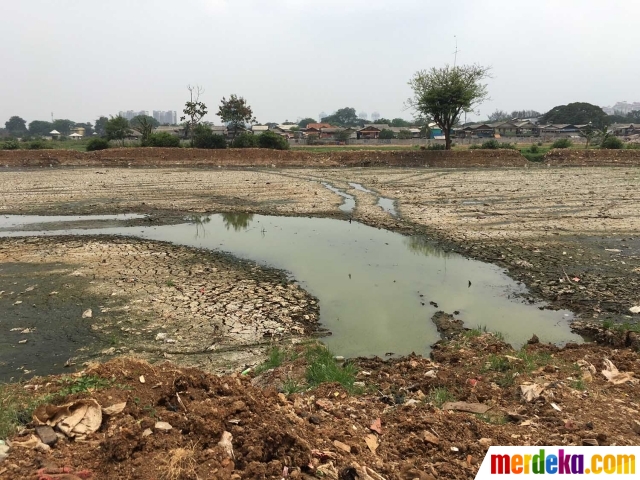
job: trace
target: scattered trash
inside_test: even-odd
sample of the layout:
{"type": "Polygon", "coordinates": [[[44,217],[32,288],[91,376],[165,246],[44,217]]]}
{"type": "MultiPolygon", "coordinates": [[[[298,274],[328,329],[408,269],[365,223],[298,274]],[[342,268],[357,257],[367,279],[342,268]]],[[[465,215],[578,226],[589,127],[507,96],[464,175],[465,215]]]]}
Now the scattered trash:
{"type": "Polygon", "coordinates": [[[146,382],[144,375],[140,375],[139,379],[140,383],[145,384],[143,383],[147,383],[146,382]]]}
{"type": "Polygon", "coordinates": [[[435,445],[439,445],[439,438],[432,433],[428,431],[424,431],[423,434],[423,438],[425,442],[435,445]]]}
{"type": "Polygon", "coordinates": [[[377,436],[374,434],[367,434],[364,439],[370,451],[374,454],[376,453],[376,449],[377,449],[379,445],[377,436]]]}
{"type": "Polygon", "coordinates": [[[77,437],[83,437],[88,434],[93,433],[99,429],[102,422],[102,409],[96,400],[92,399],[84,399],[74,402],[65,404],[60,406],[50,405],[43,405],[37,408],[33,415],[33,420],[36,425],[47,425],[60,431],[70,438],[77,437]]]}
{"type": "Polygon", "coordinates": [[[339,449],[347,453],[350,453],[351,451],[351,447],[348,445],[344,443],[337,440],[334,440],[333,443],[334,446],[339,449]]]}
{"type": "Polygon", "coordinates": [[[36,433],[40,439],[42,443],[44,443],[50,446],[54,445],[57,442],[58,438],[53,428],[47,425],[43,425],[41,426],[36,426],[35,429],[36,433]]]}
{"type": "Polygon", "coordinates": [[[522,397],[526,402],[530,402],[538,398],[544,390],[545,386],[538,384],[521,384],[520,387],[522,397]]]}
{"type": "Polygon", "coordinates": [[[231,459],[236,459],[233,450],[232,441],[233,437],[231,433],[225,430],[222,435],[221,439],[218,443],[218,446],[222,447],[227,457],[231,459]]]}
{"type": "Polygon", "coordinates": [[[610,360],[605,358],[603,362],[605,369],[601,373],[606,377],[608,381],[616,385],[622,384],[634,380],[633,378],[634,372],[620,372],[610,360]]]}
{"type": "Polygon", "coordinates": [[[553,408],[557,411],[562,411],[562,410],[556,403],[552,402],[550,404],[552,408],[553,408]]]}
{"type": "Polygon", "coordinates": [[[492,407],[479,403],[457,402],[447,402],[442,405],[442,410],[453,410],[466,412],[479,414],[483,414],[487,412],[492,407]]]}
{"type": "Polygon", "coordinates": [[[373,422],[369,428],[373,431],[374,431],[381,435],[382,433],[381,420],[380,418],[376,418],[373,422]]]}
{"type": "Polygon", "coordinates": [[[92,311],[89,307],[89,309],[86,309],[82,314],[82,318],[92,318],[92,311]]]}
{"type": "Polygon", "coordinates": [[[629,310],[631,313],[636,314],[640,313],[640,306],[634,306],[629,309],[629,310]]]}
{"type": "Polygon", "coordinates": [[[167,337],[167,333],[161,332],[163,333],[158,333],[155,338],[156,341],[164,341],[167,337]]]}
{"type": "Polygon", "coordinates": [[[155,423],[154,428],[156,430],[164,431],[167,432],[173,429],[172,425],[171,425],[167,422],[160,421],[155,423]]]}
{"type": "Polygon", "coordinates": [[[124,402],[116,404],[109,406],[111,407],[102,408],[102,413],[105,415],[112,416],[120,413],[123,411],[127,404],[127,402],[124,402]]]}

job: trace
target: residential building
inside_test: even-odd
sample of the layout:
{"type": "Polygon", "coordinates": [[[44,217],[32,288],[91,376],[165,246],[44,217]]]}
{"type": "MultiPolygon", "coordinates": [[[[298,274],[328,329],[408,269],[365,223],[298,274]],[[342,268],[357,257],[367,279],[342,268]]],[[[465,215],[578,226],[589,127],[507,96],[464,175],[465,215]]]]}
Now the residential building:
{"type": "Polygon", "coordinates": [[[147,111],[136,111],[131,110],[127,111],[120,111],[118,115],[121,117],[125,118],[130,121],[132,119],[137,116],[148,116],[149,112],[147,111]]]}
{"type": "Polygon", "coordinates": [[[269,130],[269,126],[267,125],[252,125],[251,130],[255,135],[261,134],[269,130]]]}
{"type": "Polygon", "coordinates": [[[153,118],[158,121],[162,125],[177,125],[177,111],[153,111],[153,118]]]}

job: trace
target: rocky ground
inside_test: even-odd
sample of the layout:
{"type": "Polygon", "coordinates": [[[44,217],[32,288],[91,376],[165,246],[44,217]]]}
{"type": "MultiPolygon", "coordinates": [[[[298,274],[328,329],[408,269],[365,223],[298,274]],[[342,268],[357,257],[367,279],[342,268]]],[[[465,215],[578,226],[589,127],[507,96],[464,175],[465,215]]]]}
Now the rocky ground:
{"type": "MultiPolygon", "coordinates": [[[[276,368],[253,377],[238,374],[239,366],[264,358],[260,340],[279,336],[295,340],[312,330],[318,311],[314,299],[281,275],[219,255],[161,244],[124,239],[2,240],[0,244],[0,308],[6,312],[51,305],[50,291],[73,290],[74,314],[81,317],[91,299],[92,317],[84,319],[98,339],[118,334],[114,345],[101,345],[100,352],[133,355],[155,361],[163,358],[212,371],[222,371],[229,357],[235,376],[218,378],[198,370],[119,359],[96,367],[79,378],[98,377],[97,390],[53,398],[55,404],[81,397],[93,397],[104,407],[127,401],[123,413],[105,418],[100,429],[83,443],[61,439],[50,453],[12,447],[7,460],[0,464],[0,478],[33,478],[37,468],[72,467],[78,479],[89,469],[95,478],[273,478],[292,477],[365,478],[365,465],[371,478],[472,478],[489,444],[637,444],[637,336],[640,300],[640,171],[636,168],[570,168],[540,167],[512,169],[361,168],[256,170],[120,169],[108,168],[5,171],[0,174],[0,207],[5,214],[146,213],[156,223],[174,222],[187,212],[242,212],[348,218],[404,233],[423,233],[447,249],[502,266],[529,287],[531,299],[545,299],[552,307],[573,309],[582,320],[575,328],[593,335],[607,345],[568,346],[563,349],[535,343],[516,353],[493,336],[472,331],[434,348],[432,359],[359,360],[350,367],[356,377],[346,385],[310,385],[304,346],[293,346],[276,368]],[[356,209],[347,215],[338,209],[342,199],[321,185],[324,180],[356,197],[356,209]],[[379,195],[394,199],[399,216],[394,218],[377,205],[379,195]],[[460,412],[442,400],[467,401],[477,413],[460,412]],[[231,433],[235,457],[227,458],[225,443],[217,445],[225,431],[231,433]],[[357,182],[374,193],[360,191],[348,183],[357,182]],[[24,278],[12,278],[19,269],[24,278]],[[245,352],[233,358],[227,352],[245,352]]],[[[11,348],[35,346],[37,333],[15,330],[11,348]]],[[[53,394],[60,382],[53,378],[32,381],[27,388],[53,394]]],[[[72,363],[87,361],[81,354],[72,363]]]]}

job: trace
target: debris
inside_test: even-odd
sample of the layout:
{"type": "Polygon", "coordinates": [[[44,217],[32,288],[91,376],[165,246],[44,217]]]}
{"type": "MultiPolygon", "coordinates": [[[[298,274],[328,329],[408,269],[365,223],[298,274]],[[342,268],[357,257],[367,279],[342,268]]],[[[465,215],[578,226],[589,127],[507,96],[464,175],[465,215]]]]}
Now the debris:
{"type": "Polygon", "coordinates": [[[610,360],[605,358],[603,361],[605,369],[601,373],[606,377],[608,381],[616,385],[622,384],[633,380],[634,372],[620,372],[610,360]]]}
{"type": "Polygon", "coordinates": [[[639,314],[640,312],[640,306],[634,306],[630,308],[629,311],[634,314],[639,314]]]}
{"type": "Polygon", "coordinates": [[[32,434],[27,439],[23,440],[15,440],[11,442],[11,448],[17,447],[31,449],[33,449],[41,443],[42,443],[38,437],[32,434]]]}
{"type": "Polygon", "coordinates": [[[227,457],[231,459],[235,459],[235,456],[233,450],[232,442],[233,436],[230,432],[224,431],[222,435],[221,439],[218,443],[218,446],[222,447],[227,457]]]}
{"type": "Polygon", "coordinates": [[[326,411],[330,410],[333,406],[333,405],[329,400],[323,399],[317,399],[315,403],[319,408],[326,411]]]}
{"type": "Polygon", "coordinates": [[[381,419],[380,418],[376,418],[373,422],[369,428],[373,431],[377,432],[378,434],[382,435],[381,419]]]}
{"type": "Polygon", "coordinates": [[[26,344],[28,340],[26,339],[22,339],[24,340],[21,340],[17,343],[20,344],[26,344]]]}
{"type": "Polygon", "coordinates": [[[562,411],[562,410],[556,403],[552,402],[550,404],[552,408],[553,408],[557,411],[562,411]]]}
{"type": "Polygon", "coordinates": [[[357,463],[353,463],[351,467],[342,471],[341,474],[341,478],[354,478],[358,480],[386,480],[386,479],[370,468],[365,466],[361,466],[357,463]]]}
{"type": "Polygon", "coordinates": [[[153,432],[152,431],[150,428],[148,428],[143,431],[142,436],[143,438],[148,436],[152,435],[153,432]]]}
{"type": "Polygon", "coordinates": [[[116,404],[109,406],[111,407],[102,408],[102,413],[106,415],[111,416],[118,414],[122,412],[126,406],[127,402],[124,402],[116,404]]]}
{"type": "Polygon", "coordinates": [[[33,415],[33,420],[36,425],[47,425],[57,429],[69,437],[83,436],[94,432],[98,430],[102,422],[102,411],[100,406],[95,399],[83,399],[72,403],[68,403],[60,406],[48,405],[43,405],[37,408],[33,415]]]}
{"type": "Polygon", "coordinates": [[[140,383],[144,384],[146,381],[144,375],[140,375],[139,379],[140,383]]]}
{"type": "Polygon", "coordinates": [[[92,309],[88,308],[90,309],[86,309],[82,314],[82,318],[92,318],[92,309]]]}
{"type": "Polygon", "coordinates": [[[367,434],[364,439],[370,451],[374,454],[375,454],[379,444],[378,445],[378,440],[376,435],[374,434],[367,434]]]}
{"type": "Polygon", "coordinates": [[[166,422],[160,421],[155,423],[154,428],[157,430],[163,431],[167,432],[173,429],[172,425],[166,422]]]}
{"type": "Polygon", "coordinates": [[[439,438],[432,433],[428,431],[424,431],[423,434],[423,438],[425,442],[435,445],[439,445],[439,438]]]}
{"type": "Polygon", "coordinates": [[[163,341],[167,339],[167,333],[161,332],[162,333],[158,333],[155,338],[156,341],[163,341]]]}
{"type": "Polygon", "coordinates": [[[599,446],[597,439],[593,439],[585,438],[583,439],[582,440],[582,445],[585,446],[599,446]]]}
{"type": "Polygon", "coordinates": [[[527,341],[527,344],[533,345],[531,344],[537,344],[540,342],[538,336],[535,334],[533,334],[531,338],[527,341]]]}
{"type": "Polygon", "coordinates": [[[333,443],[335,447],[339,449],[345,451],[343,452],[350,453],[351,451],[351,447],[348,445],[337,440],[334,440],[333,443]]]}
{"type": "Polygon", "coordinates": [[[486,413],[492,407],[479,403],[457,402],[445,402],[442,407],[443,410],[451,410],[462,411],[471,413],[482,414],[486,413]]]}
{"type": "Polygon", "coordinates": [[[450,446],[450,451],[455,452],[459,452],[459,448],[454,446],[452,446],[451,448],[450,446]]]}
{"type": "Polygon", "coordinates": [[[538,398],[544,390],[545,387],[543,385],[535,384],[521,384],[520,387],[522,397],[526,402],[530,402],[538,398]]]}
{"type": "Polygon", "coordinates": [[[50,446],[55,444],[57,442],[58,438],[54,430],[50,426],[46,425],[36,426],[35,429],[36,433],[40,439],[42,443],[46,444],[50,446]]]}
{"type": "Polygon", "coordinates": [[[492,439],[488,438],[482,438],[478,441],[479,445],[480,445],[486,448],[490,447],[492,444],[492,439]]]}

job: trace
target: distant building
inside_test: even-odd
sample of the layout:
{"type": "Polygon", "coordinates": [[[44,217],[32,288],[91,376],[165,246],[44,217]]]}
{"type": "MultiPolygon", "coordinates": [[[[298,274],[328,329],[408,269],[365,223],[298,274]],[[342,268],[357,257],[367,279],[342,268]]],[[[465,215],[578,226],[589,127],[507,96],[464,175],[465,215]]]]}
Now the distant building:
{"type": "Polygon", "coordinates": [[[131,110],[127,111],[120,111],[118,115],[121,117],[125,118],[130,121],[132,119],[137,116],[148,116],[149,112],[147,111],[136,111],[131,110]]]}
{"type": "Polygon", "coordinates": [[[153,118],[155,119],[162,125],[168,124],[169,125],[173,125],[177,124],[177,111],[153,111],[153,118]]]}
{"type": "Polygon", "coordinates": [[[632,111],[640,110],[640,102],[631,102],[622,101],[617,103],[611,107],[602,107],[603,111],[609,115],[617,114],[621,114],[625,115],[632,111]]]}
{"type": "Polygon", "coordinates": [[[381,117],[380,113],[376,111],[371,114],[371,118],[374,122],[380,119],[381,117]]]}

